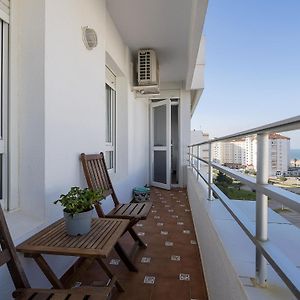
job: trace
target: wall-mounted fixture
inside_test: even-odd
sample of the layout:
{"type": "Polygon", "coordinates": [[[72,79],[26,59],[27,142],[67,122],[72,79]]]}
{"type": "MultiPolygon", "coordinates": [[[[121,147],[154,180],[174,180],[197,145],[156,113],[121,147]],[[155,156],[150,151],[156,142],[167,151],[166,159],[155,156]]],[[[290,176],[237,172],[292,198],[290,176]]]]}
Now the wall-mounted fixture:
{"type": "Polygon", "coordinates": [[[92,50],[93,49],[97,46],[98,42],[97,35],[96,31],[94,29],[90,28],[87,26],[83,27],[82,28],[83,40],[84,44],[88,50],[92,50]]]}
{"type": "Polygon", "coordinates": [[[133,90],[135,91],[136,97],[147,97],[160,95],[159,86],[159,66],[156,54],[153,49],[139,49],[137,55],[137,86],[133,86],[133,90]]]}

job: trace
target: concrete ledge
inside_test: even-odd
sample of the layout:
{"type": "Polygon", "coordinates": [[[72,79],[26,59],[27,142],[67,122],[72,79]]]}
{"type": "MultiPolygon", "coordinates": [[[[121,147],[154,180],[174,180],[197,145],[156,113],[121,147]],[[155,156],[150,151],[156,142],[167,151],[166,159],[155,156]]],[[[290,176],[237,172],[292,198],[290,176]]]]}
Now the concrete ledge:
{"type": "Polygon", "coordinates": [[[227,256],[222,244],[208,213],[206,206],[212,204],[212,202],[208,202],[207,199],[206,194],[197,181],[195,176],[189,168],[188,173],[188,194],[195,228],[202,260],[209,297],[212,300],[234,299],[239,300],[248,299],[245,292],[231,263],[227,256]]]}
{"type": "MultiPolygon", "coordinates": [[[[252,280],[255,275],[255,247],[239,226],[233,219],[219,200],[207,201],[207,189],[202,186],[191,169],[188,169],[188,194],[200,251],[206,280],[209,297],[214,300],[235,299],[239,300],[248,299],[296,299],[271,267],[268,268],[269,275],[268,288],[261,288],[254,285],[252,280]]],[[[296,228],[287,221],[272,211],[270,209],[270,238],[279,242],[280,238],[288,232],[294,236],[297,234],[296,228]],[[276,226],[276,236],[275,233],[274,226],[276,226]]],[[[251,201],[236,201],[237,206],[254,222],[255,202],[251,201]]],[[[289,250],[288,256],[295,254],[295,248],[300,250],[300,238],[295,237],[293,244],[293,252],[289,250]]],[[[293,259],[297,265],[298,262],[297,255],[293,259]]]]}

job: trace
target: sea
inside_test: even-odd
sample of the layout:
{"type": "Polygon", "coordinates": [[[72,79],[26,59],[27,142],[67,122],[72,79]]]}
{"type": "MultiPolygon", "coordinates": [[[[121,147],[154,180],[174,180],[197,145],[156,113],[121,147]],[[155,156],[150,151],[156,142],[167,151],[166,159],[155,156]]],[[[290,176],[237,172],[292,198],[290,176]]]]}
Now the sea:
{"type": "Polygon", "coordinates": [[[300,149],[290,149],[290,160],[292,160],[296,158],[296,159],[300,160],[300,149]]]}

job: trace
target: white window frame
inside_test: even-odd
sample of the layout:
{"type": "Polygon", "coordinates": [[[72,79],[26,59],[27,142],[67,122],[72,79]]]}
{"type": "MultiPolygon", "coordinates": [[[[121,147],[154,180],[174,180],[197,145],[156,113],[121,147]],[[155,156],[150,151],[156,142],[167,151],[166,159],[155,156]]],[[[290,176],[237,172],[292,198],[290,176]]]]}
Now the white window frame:
{"type": "Polygon", "coordinates": [[[0,183],[2,191],[0,194],[0,202],[2,206],[5,210],[9,210],[8,191],[8,97],[9,71],[8,72],[9,65],[9,24],[4,21],[5,20],[0,19],[0,170],[1,174],[0,179],[0,183]]]}
{"type": "Polygon", "coordinates": [[[105,144],[106,148],[105,149],[105,158],[108,171],[112,173],[116,173],[116,114],[117,110],[116,99],[116,77],[114,73],[106,66],[106,70],[105,91],[106,95],[105,99],[106,103],[106,115],[105,144]],[[108,88],[110,92],[107,93],[108,88]]]}

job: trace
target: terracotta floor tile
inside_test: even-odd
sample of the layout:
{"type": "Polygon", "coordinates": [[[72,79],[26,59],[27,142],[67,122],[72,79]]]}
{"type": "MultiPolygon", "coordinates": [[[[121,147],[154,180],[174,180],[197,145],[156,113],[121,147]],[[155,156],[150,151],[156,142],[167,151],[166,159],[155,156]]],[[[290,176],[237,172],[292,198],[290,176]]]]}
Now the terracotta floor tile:
{"type": "MultiPolygon", "coordinates": [[[[198,247],[198,245],[191,244],[191,240],[196,240],[191,212],[186,212],[185,209],[190,209],[185,189],[176,189],[169,191],[153,188],[151,190],[151,199],[154,205],[152,209],[157,212],[151,212],[146,220],[138,222],[143,226],[135,226],[135,232],[144,232],[144,236],[140,236],[148,245],[147,249],[139,249],[133,260],[140,272],[129,272],[121,260],[118,265],[109,265],[110,259],[119,259],[117,253],[113,250],[105,261],[110,269],[118,278],[125,289],[125,293],[120,293],[114,292],[113,299],[129,300],[161,300],[168,299],[173,300],[208,299],[198,247]],[[155,277],[154,284],[144,284],[145,276],[155,277]],[[179,273],[188,274],[190,281],[179,281],[179,273]],[[141,263],[142,257],[151,257],[150,263],[141,263]],[[172,255],[181,257],[178,261],[171,260],[172,255]],[[167,247],[164,242],[173,242],[173,247],[167,247]],[[189,230],[190,234],[183,233],[183,230],[189,230]],[[167,235],[161,233],[161,231],[168,231],[167,235]],[[163,226],[157,226],[157,223],[163,223],[163,226]],[[183,225],[178,225],[177,222],[183,222],[183,225]],[[155,219],[154,216],[159,216],[159,219],[155,219]]],[[[83,275],[82,282],[87,284],[93,281],[107,282],[107,277],[96,263],[83,275]]],[[[130,235],[126,232],[120,240],[120,243],[127,252],[130,250],[134,243],[130,235]]]]}
{"type": "Polygon", "coordinates": [[[151,300],[173,299],[188,300],[190,300],[190,290],[189,283],[187,282],[180,281],[176,279],[166,278],[165,278],[158,281],[155,287],[152,291],[151,300]]]}

